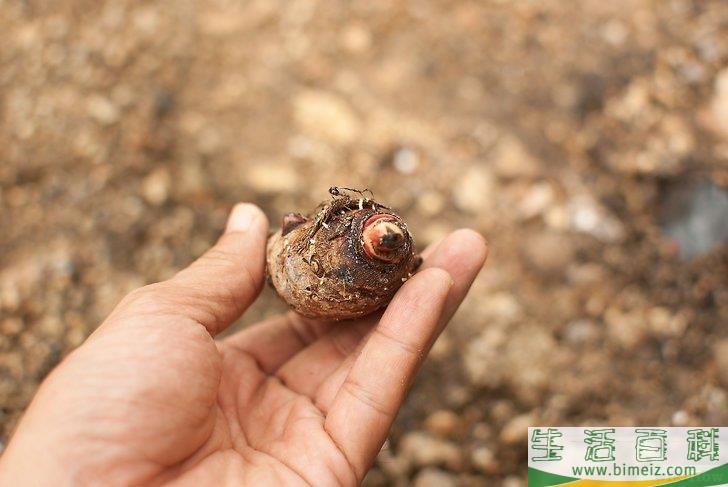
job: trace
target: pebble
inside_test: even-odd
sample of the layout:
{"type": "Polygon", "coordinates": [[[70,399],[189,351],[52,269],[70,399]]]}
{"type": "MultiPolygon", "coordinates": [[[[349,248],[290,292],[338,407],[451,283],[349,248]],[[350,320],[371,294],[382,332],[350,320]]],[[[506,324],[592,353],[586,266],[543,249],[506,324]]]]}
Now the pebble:
{"type": "Polygon", "coordinates": [[[523,487],[527,485],[522,479],[514,475],[512,475],[505,478],[502,483],[502,487],[523,487]]]}
{"type": "Polygon", "coordinates": [[[455,383],[448,383],[445,388],[444,395],[444,400],[448,406],[456,408],[462,407],[472,401],[473,397],[473,392],[470,388],[463,384],[455,383]]]}
{"type": "Polygon", "coordinates": [[[436,468],[428,467],[419,472],[414,479],[413,484],[414,487],[457,487],[457,481],[455,476],[445,471],[436,468]]]}
{"type": "Polygon", "coordinates": [[[696,424],[696,419],[691,416],[690,414],[683,410],[678,410],[673,414],[671,419],[673,426],[682,427],[696,424]]]}
{"type": "Polygon", "coordinates": [[[610,44],[616,47],[623,45],[629,34],[629,30],[625,24],[617,19],[613,19],[606,23],[601,29],[601,37],[610,44]]]}
{"type": "Polygon", "coordinates": [[[425,421],[425,426],[429,432],[437,436],[445,438],[449,437],[456,433],[460,428],[461,424],[460,417],[454,411],[448,410],[437,410],[428,416],[425,421]]]}
{"type": "Polygon", "coordinates": [[[420,164],[420,158],[416,151],[408,148],[400,148],[395,151],[392,160],[392,164],[399,173],[407,175],[412,174],[416,171],[420,164]]]}
{"type": "Polygon", "coordinates": [[[477,447],[471,452],[470,459],[473,466],[480,472],[490,475],[496,475],[499,471],[499,464],[492,450],[486,447],[477,447]]]}
{"type": "Polygon", "coordinates": [[[501,442],[506,445],[526,444],[528,435],[528,427],[536,425],[535,415],[531,413],[528,413],[517,416],[509,421],[503,428],[499,436],[501,442]]]}
{"type": "Polygon", "coordinates": [[[443,466],[451,470],[458,471],[462,466],[463,461],[461,448],[454,443],[437,438],[427,433],[420,431],[414,431],[406,434],[402,439],[400,443],[400,454],[410,460],[414,465],[419,467],[434,466],[443,466]]]}
{"type": "Polygon", "coordinates": [[[491,440],[493,436],[493,429],[489,423],[483,422],[478,422],[473,425],[471,432],[471,437],[475,440],[483,442],[487,442],[491,440]]]}
{"type": "Polygon", "coordinates": [[[20,318],[9,317],[0,321],[0,331],[3,335],[10,336],[14,336],[20,333],[23,329],[23,322],[20,318]]]}
{"type": "Polygon", "coordinates": [[[349,24],[344,30],[342,34],[342,44],[349,52],[358,54],[363,53],[369,50],[372,44],[372,36],[370,31],[364,25],[358,24],[349,24]]]}
{"type": "Polygon", "coordinates": [[[467,170],[458,180],[455,185],[453,191],[453,202],[459,209],[476,214],[487,210],[493,204],[495,183],[495,179],[490,171],[481,165],[474,165],[467,170]]]}
{"type": "Polygon", "coordinates": [[[572,230],[579,232],[586,233],[606,243],[613,243],[622,241],[625,236],[625,231],[623,225],[617,218],[613,216],[592,197],[586,193],[573,198],[570,202],[568,206],[570,217],[570,226],[572,230]]]}
{"type": "Polygon", "coordinates": [[[726,139],[728,139],[728,68],[724,68],[716,77],[714,85],[714,93],[710,105],[710,111],[713,123],[718,132],[726,139]]]}
{"type": "Polygon", "coordinates": [[[604,314],[604,319],[607,326],[607,336],[615,343],[627,350],[633,350],[642,342],[645,337],[645,326],[643,314],[640,310],[634,310],[627,312],[621,310],[615,307],[609,307],[604,314]]]}
{"type": "Polygon", "coordinates": [[[165,203],[168,200],[171,183],[171,178],[167,168],[160,168],[155,170],[142,180],[141,193],[144,199],[149,203],[155,206],[159,206],[165,203]]]}
{"type": "Polygon", "coordinates": [[[98,95],[91,95],[87,101],[87,109],[90,116],[102,125],[111,125],[115,123],[119,120],[120,114],[119,110],[115,104],[108,98],[98,95]]]}
{"type": "Polygon", "coordinates": [[[499,291],[491,294],[488,299],[483,302],[480,310],[483,315],[490,319],[506,323],[514,322],[521,318],[523,314],[523,308],[517,297],[512,293],[505,291],[499,291]]]}
{"type": "Polygon", "coordinates": [[[580,319],[567,324],[564,334],[564,337],[567,342],[573,345],[580,345],[596,343],[600,335],[600,331],[598,326],[594,322],[587,319],[580,319]]]}
{"type": "Polygon", "coordinates": [[[345,100],[332,93],[321,91],[308,90],[300,93],[293,99],[293,109],[295,121],[303,131],[314,137],[337,144],[347,144],[353,142],[358,135],[361,129],[358,117],[345,100]]]}
{"type": "Polygon", "coordinates": [[[531,178],[539,175],[540,169],[540,164],[529,152],[520,139],[513,135],[504,135],[498,142],[493,152],[492,157],[496,175],[503,178],[531,178]]]}
{"type": "Polygon", "coordinates": [[[432,190],[421,193],[417,200],[417,206],[420,212],[425,216],[435,216],[441,213],[445,207],[446,202],[442,195],[439,192],[432,190]]]}
{"type": "Polygon", "coordinates": [[[673,314],[668,308],[657,306],[650,309],[647,314],[647,319],[651,332],[658,337],[677,337],[682,335],[687,328],[688,322],[685,316],[681,314],[673,314]]]}
{"type": "Polygon", "coordinates": [[[532,185],[522,198],[518,206],[518,213],[521,219],[526,220],[546,213],[554,201],[555,195],[552,185],[546,181],[532,185]]]}

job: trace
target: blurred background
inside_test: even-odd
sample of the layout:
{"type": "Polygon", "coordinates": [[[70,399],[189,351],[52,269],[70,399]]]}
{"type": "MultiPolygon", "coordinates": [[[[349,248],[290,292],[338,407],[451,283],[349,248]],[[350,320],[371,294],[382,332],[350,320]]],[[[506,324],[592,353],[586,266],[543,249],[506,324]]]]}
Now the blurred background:
{"type": "MultiPolygon", "coordinates": [[[[461,0],[331,0],[163,0],[158,2],[77,0],[0,0],[0,444],[5,442],[41,380],[62,357],[85,339],[125,293],[138,286],[169,277],[205,250],[220,234],[228,211],[236,201],[255,201],[277,226],[284,211],[306,211],[325,198],[330,185],[366,188],[404,215],[421,247],[464,225],[481,231],[491,243],[491,256],[465,304],[433,350],[366,485],[377,486],[525,485],[526,429],[528,425],[727,425],[728,413],[728,9],[724,0],[461,0]]],[[[268,288],[239,327],[284,308],[268,288]]]]}

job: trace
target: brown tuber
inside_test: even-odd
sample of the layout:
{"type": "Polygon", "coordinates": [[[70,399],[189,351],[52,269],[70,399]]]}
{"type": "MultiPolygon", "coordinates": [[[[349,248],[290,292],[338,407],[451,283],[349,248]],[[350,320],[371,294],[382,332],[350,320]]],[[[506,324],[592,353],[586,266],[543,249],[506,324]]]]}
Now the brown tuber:
{"type": "Polygon", "coordinates": [[[393,210],[366,197],[359,191],[334,187],[329,190],[333,199],[322,204],[308,217],[294,212],[284,216],[281,229],[270,237],[267,247],[267,274],[272,285],[289,306],[304,316],[332,320],[351,319],[369,314],[386,305],[404,282],[414,273],[421,262],[405,223],[393,210]]]}

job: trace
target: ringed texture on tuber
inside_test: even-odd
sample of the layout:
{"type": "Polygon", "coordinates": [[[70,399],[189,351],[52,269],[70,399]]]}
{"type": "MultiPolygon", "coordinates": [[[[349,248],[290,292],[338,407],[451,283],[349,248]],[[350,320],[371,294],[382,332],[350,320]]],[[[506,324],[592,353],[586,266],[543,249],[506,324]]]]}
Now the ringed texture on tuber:
{"type": "Polygon", "coordinates": [[[267,273],[271,284],[292,309],[307,317],[334,320],[352,319],[369,314],[386,305],[401,286],[416,270],[422,261],[415,251],[413,241],[405,223],[393,210],[376,202],[359,191],[334,187],[329,190],[333,199],[323,203],[307,216],[291,212],[283,217],[281,229],[270,237],[267,246],[267,273]]]}

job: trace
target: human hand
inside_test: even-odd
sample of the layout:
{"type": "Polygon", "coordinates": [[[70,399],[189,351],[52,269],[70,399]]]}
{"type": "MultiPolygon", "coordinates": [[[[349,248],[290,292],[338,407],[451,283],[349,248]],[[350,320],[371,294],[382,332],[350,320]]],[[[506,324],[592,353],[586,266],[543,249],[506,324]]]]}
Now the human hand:
{"type": "Polygon", "coordinates": [[[239,317],[256,298],[263,284],[267,220],[255,205],[240,204],[233,210],[224,235],[210,251],[170,280],[146,286],[129,294],[85,343],[69,355],[42,384],[0,460],[0,485],[97,485],[177,484],[188,485],[355,485],[361,481],[381,447],[410,384],[428,350],[459,305],[486,258],[488,248],[477,233],[461,229],[425,251],[423,268],[403,286],[384,312],[352,322],[335,323],[310,320],[293,313],[275,317],[220,340],[212,339],[239,317]]]}

